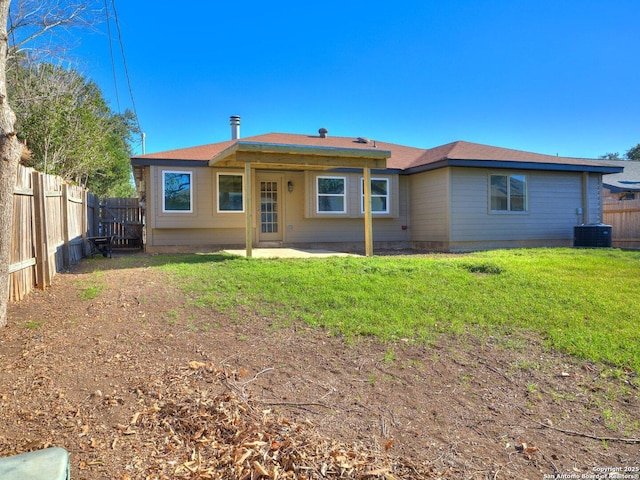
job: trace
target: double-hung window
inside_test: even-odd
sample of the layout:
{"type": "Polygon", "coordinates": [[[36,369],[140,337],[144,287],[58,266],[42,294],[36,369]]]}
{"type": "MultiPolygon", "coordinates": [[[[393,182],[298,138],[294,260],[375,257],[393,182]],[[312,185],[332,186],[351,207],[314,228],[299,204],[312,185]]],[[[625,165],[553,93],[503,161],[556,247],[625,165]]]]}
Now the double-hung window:
{"type": "Polygon", "coordinates": [[[527,212],[527,177],[521,174],[503,175],[494,174],[490,176],[490,208],[491,212],[527,212]]]}
{"type": "Polygon", "coordinates": [[[317,206],[317,213],[346,213],[346,177],[340,177],[316,176],[317,206]]]}
{"type": "MultiPolygon", "coordinates": [[[[389,213],[389,179],[383,178],[371,178],[371,209],[372,213],[383,214],[389,213]]],[[[361,213],[364,213],[364,178],[361,178],[361,213]]]]}
{"type": "Polygon", "coordinates": [[[162,171],[162,190],[163,212],[182,212],[191,213],[193,210],[192,172],[186,171],[162,171]]]}
{"type": "Polygon", "coordinates": [[[218,191],[218,199],[217,208],[218,212],[244,212],[243,191],[243,174],[230,174],[218,173],[217,177],[218,191]]]}

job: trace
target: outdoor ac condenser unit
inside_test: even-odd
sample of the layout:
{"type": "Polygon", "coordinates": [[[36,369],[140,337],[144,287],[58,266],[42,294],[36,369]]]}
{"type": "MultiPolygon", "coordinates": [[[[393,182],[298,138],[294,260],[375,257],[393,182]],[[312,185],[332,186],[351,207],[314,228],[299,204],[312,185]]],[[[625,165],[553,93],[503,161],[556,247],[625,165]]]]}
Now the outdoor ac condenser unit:
{"type": "Polygon", "coordinates": [[[598,224],[587,224],[587,225],[574,226],[574,247],[612,247],[612,228],[610,225],[598,224]]]}

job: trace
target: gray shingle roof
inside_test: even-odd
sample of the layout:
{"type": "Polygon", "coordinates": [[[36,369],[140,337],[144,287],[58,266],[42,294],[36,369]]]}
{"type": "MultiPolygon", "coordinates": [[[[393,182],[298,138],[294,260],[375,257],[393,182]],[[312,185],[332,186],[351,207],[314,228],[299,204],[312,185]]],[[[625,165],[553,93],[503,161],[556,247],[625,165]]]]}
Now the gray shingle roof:
{"type": "Polygon", "coordinates": [[[640,161],[605,161],[605,163],[624,168],[623,172],[619,173],[608,174],[603,176],[603,184],[611,190],[614,191],[640,191],[640,161]]]}
{"type": "Polygon", "coordinates": [[[430,149],[424,149],[371,140],[365,143],[354,137],[342,137],[328,136],[324,138],[314,135],[270,133],[211,144],[132,157],[132,164],[139,165],[177,161],[205,161],[211,159],[237,142],[248,142],[265,143],[281,145],[360,149],[374,149],[391,151],[391,155],[387,161],[387,168],[400,170],[408,173],[450,165],[507,168],[525,168],[534,169],[594,171],[604,173],[618,170],[608,162],[541,154],[462,141],[458,141],[430,149]]]}

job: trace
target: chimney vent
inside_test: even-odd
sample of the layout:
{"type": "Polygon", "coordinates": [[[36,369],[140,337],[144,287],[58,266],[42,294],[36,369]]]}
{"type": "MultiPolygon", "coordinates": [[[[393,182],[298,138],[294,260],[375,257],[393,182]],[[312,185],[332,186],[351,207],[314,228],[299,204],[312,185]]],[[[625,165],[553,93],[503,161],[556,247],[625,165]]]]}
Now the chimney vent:
{"type": "Polygon", "coordinates": [[[326,138],[328,133],[328,130],[325,128],[321,128],[318,130],[320,138],[326,138]]]}
{"type": "Polygon", "coordinates": [[[235,140],[239,139],[240,135],[240,116],[238,115],[233,115],[230,117],[231,133],[231,140],[235,140]]]}

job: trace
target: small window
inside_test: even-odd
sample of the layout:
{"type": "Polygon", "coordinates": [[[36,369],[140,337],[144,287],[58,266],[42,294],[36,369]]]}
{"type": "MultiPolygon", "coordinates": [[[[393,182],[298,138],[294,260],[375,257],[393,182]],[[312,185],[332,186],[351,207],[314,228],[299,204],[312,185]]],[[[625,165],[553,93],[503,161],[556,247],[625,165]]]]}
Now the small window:
{"type": "MultiPolygon", "coordinates": [[[[384,178],[371,178],[371,205],[372,213],[379,213],[377,214],[389,213],[389,180],[384,178]]],[[[364,178],[361,178],[361,213],[364,213],[364,178]]]]}
{"type": "Polygon", "coordinates": [[[244,212],[243,191],[243,174],[225,174],[219,173],[217,178],[218,182],[218,212],[244,212]]]}
{"type": "Polygon", "coordinates": [[[527,203],[526,192],[527,188],[526,175],[490,175],[490,210],[493,212],[527,212],[527,203]]]}
{"type": "Polygon", "coordinates": [[[316,178],[317,184],[317,213],[346,213],[346,177],[331,177],[319,176],[316,178]]]}
{"type": "Polygon", "coordinates": [[[192,212],[192,172],[178,171],[162,171],[163,181],[162,185],[163,189],[163,212],[192,212]]]}

